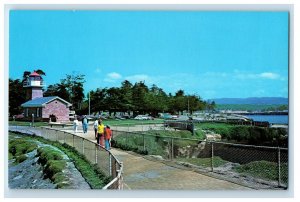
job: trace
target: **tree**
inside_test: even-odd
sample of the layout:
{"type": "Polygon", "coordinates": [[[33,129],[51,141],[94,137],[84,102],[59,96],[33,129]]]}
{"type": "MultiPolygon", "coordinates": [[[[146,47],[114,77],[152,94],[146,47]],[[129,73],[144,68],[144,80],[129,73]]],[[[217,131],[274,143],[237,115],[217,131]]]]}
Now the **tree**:
{"type": "Polygon", "coordinates": [[[23,82],[18,79],[14,80],[10,78],[9,81],[9,113],[10,115],[14,115],[22,113],[22,109],[21,104],[23,104],[26,100],[26,94],[24,89],[23,88],[23,82]]]}
{"type": "Polygon", "coordinates": [[[46,74],[43,70],[39,69],[38,70],[34,70],[35,72],[42,76],[42,75],[45,76],[46,76],[46,74]]]}
{"type": "Polygon", "coordinates": [[[57,84],[49,85],[47,89],[44,93],[45,98],[46,97],[49,96],[58,96],[63,99],[69,102],[71,102],[70,97],[70,95],[65,86],[59,83],[57,84]]]}
{"type": "Polygon", "coordinates": [[[163,112],[167,110],[168,108],[168,97],[164,91],[162,90],[164,89],[158,88],[154,83],[147,94],[146,98],[148,109],[148,110],[153,116],[157,116],[159,112],[163,112]]]}
{"type": "Polygon", "coordinates": [[[148,110],[147,109],[146,94],[147,94],[149,90],[147,86],[144,84],[145,83],[141,81],[136,83],[135,84],[132,88],[132,102],[134,107],[134,111],[137,112],[142,113],[146,113],[144,112],[148,110]]]}
{"type": "Polygon", "coordinates": [[[133,85],[127,80],[126,80],[122,82],[120,90],[120,95],[121,111],[125,112],[129,112],[129,111],[133,110],[132,90],[133,85]]]}
{"type": "Polygon", "coordinates": [[[182,90],[178,90],[175,94],[175,95],[172,100],[172,105],[174,110],[180,113],[181,112],[185,110],[187,110],[188,106],[186,105],[188,104],[187,100],[184,95],[184,91],[182,90]]]}
{"type": "Polygon", "coordinates": [[[105,104],[107,104],[105,100],[107,96],[107,90],[106,88],[102,89],[98,88],[94,91],[90,91],[90,98],[91,112],[98,112],[102,111],[107,110],[108,106],[105,104]]]}
{"type": "Polygon", "coordinates": [[[31,73],[30,71],[25,71],[23,72],[22,83],[27,80],[27,79],[31,73]]]}
{"type": "Polygon", "coordinates": [[[72,103],[75,110],[81,109],[81,107],[84,97],[84,93],[83,85],[85,81],[84,78],[85,75],[81,74],[77,74],[73,73],[72,75],[66,75],[66,78],[61,80],[61,85],[63,85],[69,94],[69,99],[71,103],[72,103]]]}

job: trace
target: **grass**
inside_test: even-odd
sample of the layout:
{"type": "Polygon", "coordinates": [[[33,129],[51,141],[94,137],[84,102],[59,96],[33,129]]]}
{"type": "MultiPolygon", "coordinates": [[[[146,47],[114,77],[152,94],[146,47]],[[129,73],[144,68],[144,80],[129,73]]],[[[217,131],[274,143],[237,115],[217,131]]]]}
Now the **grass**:
{"type": "MultiPolygon", "coordinates": [[[[258,177],[262,179],[269,180],[278,180],[278,168],[277,163],[273,162],[263,161],[255,161],[247,164],[245,164],[235,168],[235,169],[237,172],[252,176],[254,177],[258,177]]],[[[287,183],[288,177],[288,166],[286,163],[281,165],[281,178],[282,182],[287,183]]]]}
{"type": "Polygon", "coordinates": [[[216,107],[216,109],[220,110],[224,110],[228,109],[233,110],[244,110],[248,111],[267,110],[271,108],[277,109],[278,108],[284,106],[287,108],[288,105],[274,104],[217,104],[216,107]]]}
{"type": "Polygon", "coordinates": [[[144,132],[145,136],[143,140],[143,135],[139,133],[128,133],[124,132],[124,134],[120,134],[113,139],[112,146],[120,148],[124,150],[130,150],[139,153],[143,154],[160,155],[166,158],[170,155],[171,137],[173,137],[173,143],[175,150],[190,145],[194,145],[198,144],[198,140],[202,140],[204,139],[202,135],[198,133],[192,137],[192,132],[181,130],[183,131],[168,131],[163,130],[159,131],[150,131],[144,132]],[[178,140],[175,138],[191,138],[196,140],[178,140]],[[144,140],[145,142],[145,152],[144,149],[144,140]]]}
{"type": "Polygon", "coordinates": [[[102,189],[105,185],[111,181],[111,177],[107,177],[103,172],[94,165],[93,165],[81,154],[72,147],[66,144],[60,144],[59,142],[46,140],[40,137],[34,137],[36,138],[40,141],[45,143],[50,144],[58,148],[66,154],[71,160],[74,164],[76,168],[80,171],[82,175],[86,180],[88,182],[92,189],[102,189]]]}
{"type": "MultiPolygon", "coordinates": [[[[9,121],[9,125],[24,126],[31,126],[29,125],[33,122],[29,121],[9,121]]],[[[34,125],[35,127],[48,126],[48,122],[34,122],[34,125]]]]}
{"type": "MultiPolygon", "coordinates": [[[[176,158],[177,161],[180,161],[190,163],[194,165],[205,167],[211,167],[211,158],[176,158]]],[[[227,161],[226,161],[221,158],[217,156],[216,155],[213,159],[213,165],[214,167],[218,167],[223,165],[229,162],[227,161]]]]}
{"type": "MultiPolygon", "coordinates": [[[[60,144],[59,142],[47,140],[43,138],[35,136],[30,136],[22,135],[22,139],[25,140],[38,141],[47,144],[51,145],[57,148],[67,155],[74,164],[75,166],[86,180],[92,189],[101,189],[112,180],[111,177],[107,177],[97,166],[90,163],[83,155],[79,153],[72,147],[66,144],[60,144]]],[[[65,180],[63,173],[58,171],[64,168],[65,163],[60,152],[54,149],[54,150],[50,147],[44,147],[38,149],[38,156],[40,157],[40,161],[45,167],[45,173],[47,173],[56,184],[57,182],[57,188],[62,188],[67,185],[64,184],[65,180]]],[[[13,140],[13,135],[21,133],[15,133],[10,132],[10,139],[13,140]]]]}
{"type": "Polygon", "coordinates": [[[221,135],[223,141],[226,140],[236,142],[241,142],[247,144],[258,145],[279,146],[283,146],[287,145],[287,132],[285,129],[279,128],[267,128],[251,126],[234,125],[223,123],[195,123],[195,128],[200,131],[207,130],[221,135]]]}
{"type": "Polygon", "coordinates": [[[164,119],[147,120],[140,120],[128,119],[120,120],[116,120],[106,119],[108,120],[103,120],[103,122],[106,126],[106,124],[116,126],[126,126],[139,125],[144,124],[142,125],[149,124],[162,124],[164,121],[164,119]]]}
{"type": "Polygon", "coordinates": [[[26,154],[34,150],[38,147],[36,143],[31,141],[30,142],[28,138],[16,138],[10,135],[9,146],[9,159],[16,159],[15,163],[20,163],[26,160],[27,158],[26,154]]]}

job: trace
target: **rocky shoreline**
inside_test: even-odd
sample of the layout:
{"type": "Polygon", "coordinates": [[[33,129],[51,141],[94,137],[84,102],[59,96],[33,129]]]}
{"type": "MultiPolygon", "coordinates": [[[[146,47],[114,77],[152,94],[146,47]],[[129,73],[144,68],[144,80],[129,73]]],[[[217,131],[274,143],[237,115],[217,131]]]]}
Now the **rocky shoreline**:
{"type": "MultiPolygon", "coordinates": [[[[9,160],[8,171],[9,171],[8,180],[9,188],[12,189],[56,189],[57,185],[53,183],[50,179],[45,177],[45,173],[43,173],[43,169],[42,165],[38,163],[37,151],[36,149],[26,154],[27,158],[26,160],[22,162],[17,164],[14,159],[9,160]]],[[[39,147],[51,147],[56,150],[60,152],[63,157],[67,162],[66,168],[61,172],[66,176],[68,180],[64,182],[65,186],[62,189],[90,189],[89,185],[82,176],[80,172],[76,168],[74,164],[67,155],[57,148],[50,145],[44,144],[40,142],[36,141],[39,147]]]]}

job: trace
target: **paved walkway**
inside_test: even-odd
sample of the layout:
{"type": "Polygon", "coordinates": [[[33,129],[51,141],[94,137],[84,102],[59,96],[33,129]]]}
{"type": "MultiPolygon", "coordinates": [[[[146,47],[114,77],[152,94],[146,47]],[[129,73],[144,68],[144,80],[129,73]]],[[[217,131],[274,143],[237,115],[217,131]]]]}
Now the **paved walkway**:
{"type": "MultiPolygon", "coordinates": [[[[112,149],[111,152],[123,163],[124,167],[123,179],[125,184],[123,189],[128,189],[157,190],[250,190],[250,188],[235,184],[227,181],[214,178],[203,175],[196,172],[169,166],[161,162],[149,160],[140,155],[135,154],[131,152],[127,152],[120,150],[116,149],[112,149]]],[[[91,125],[87,134],[84,134],[79,126],[79,131],[76,135],[89,139],[96,142],[94,135],[94,131],[92,131],[91,125]]],[[[62,128],[62,130],[69,132],[73,132],[71,128],[62,128]]]]}

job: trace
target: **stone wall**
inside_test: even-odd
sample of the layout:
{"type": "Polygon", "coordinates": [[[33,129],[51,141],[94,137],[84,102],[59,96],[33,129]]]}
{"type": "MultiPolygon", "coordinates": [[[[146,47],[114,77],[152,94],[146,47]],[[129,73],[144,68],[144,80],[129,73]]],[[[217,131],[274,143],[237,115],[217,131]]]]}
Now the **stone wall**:
{"type": "Polygon", "coordinates": [[[67,105],[59,100],[57,99],[54,100],[46,105],[43,109],[42,117],[46,119],[46,118],[50,118],[48,117],[53,114],[54,115],[57,117],[57,122],[65,122],[69,121],[69,113],[70,111],[67,105]]]}

